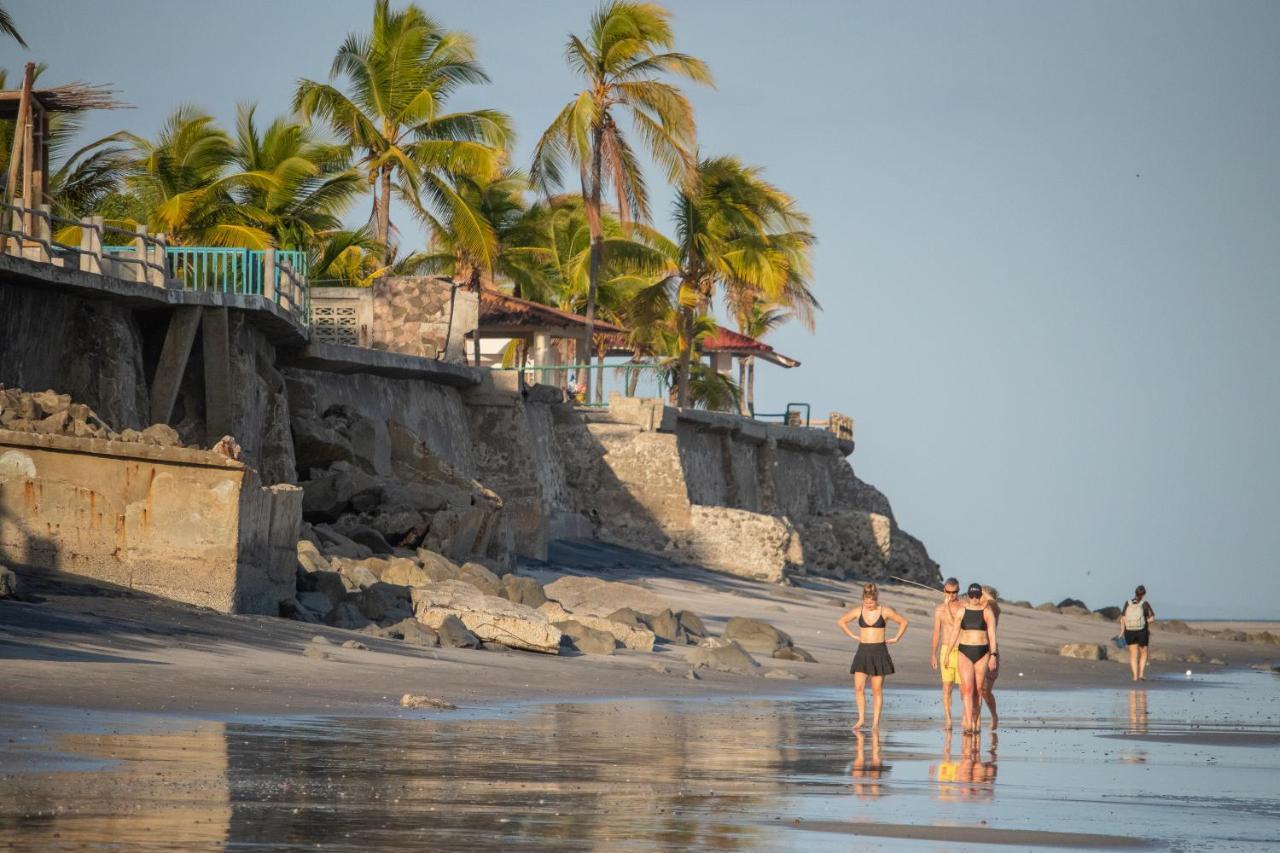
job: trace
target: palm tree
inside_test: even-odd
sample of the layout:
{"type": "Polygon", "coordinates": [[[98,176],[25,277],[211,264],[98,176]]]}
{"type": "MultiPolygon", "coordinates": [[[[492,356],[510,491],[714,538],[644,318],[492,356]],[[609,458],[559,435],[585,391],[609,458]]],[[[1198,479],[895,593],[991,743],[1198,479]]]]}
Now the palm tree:
{"type": "Polygon", "coordinates": [[[762,179],[760,169],[746,166],[732,156],[701,160],[695,188],[682,190],[675,201],[675,212],[680,282],[678,299],[682,315],[679,365],[676,382],[678,406],[688,405],[690,365],[697,344],[693,326],[696,315],[707,312],[717,291],[723,291],[731,303],[744,306],[760,299],[786,305],[808,318],[818,306],[806,284],[811,274],[810,253],[815,238],[808,229],[809,218],[797,209],[791,197],[762,179]]]}
{"type": "Polygon", "coordinates": [[[329,78],[345,77],[346,93],[331,84],[302,79],[298,84],[293,105],[306,122],[319,117],[360,154],[359,164],[372,189],[374,237],[383,247],[383,264],[389,263],[394,254],[390,208],[394,183],[407,197],[425,197],[425,207],[452,214],[473,253],[488,258],[493,236],[478,217],[471,216],[450,177],[457,175],[489,180],[499,173],[511,135],[508,116],[492,109],[445,113],[447,99],[463,84],[489,82],[476,60],[473,40],[463,33],[447,31],[413,4],[393,13],[387,0],[376,0],[371,35],[349,34],[335,56],[329,78]]]}
{"type": "Polygon", "coordinates": [[[341,216],[364,187],[361,176],[349,167],[349,150],[344,146],[319,141],[309,127],[282,117],[275,119],[262,134],[256,125],[254,105],[243,105],[238,109],[236,132],[228,164],[242,173],[270,175],[270,183],[245,185],[236,194],[240,214],[269,234],[274,246],[286,249],[307,249],[324,243],[330,235],[342,230],[341,216]]]}
{"type": "Polygon", "coordinates": [[[264,169],[235,170],[237,151],[229,135],[215,125],[212,117],[191,106],[181,106],[168,117],[155,141],[129,134],[136,157],[126,183],[152,232],[163,232],[176,244],[226,246],[263,249],[273,245],[273,237],[252,210],[240,210],[237,193],[267,192],[280,187],[279,177],[264,169]]]}
{"type": "Polygon", "coordinates": [[[28,48],[27,44],[16,28],[9,12],[0,6],[0,33],[9,36],[19,43],[24,48],[28,48]]]}
{"type": "Polygon", "coordinates": [[[589,340],[593,329],[598,288],[606,254],[602,199],[607,187],[615,197],[617,212],[625,225],[632,219],[649,219],[648,194],[636,154],[617,120],[619,113],[628,113],[636,133],[671,183],[686,184],[693,172],[696,129],[692,106],[679,88],[659,77],[667,74],[710,85],[711,73],[703,61],[671,50],[674,40],[669,11],[655,4],[625,0],[610,0],[595,12],[585,41],[571,33],[565,51],[567,63],[585,81],[585,87],[565,105],[541,137],[535,149],[531,177],[535,186],[548,194],[562,185],[565,159],[577,166],[590,236],[590,250],[585,314],[589,340]]]}
{"type": "MultiPolygon", "coordinates": [[[[754,302],[747,313],[737,315],[738,331],[742,334],[757,340],[764,337],[793,318],[793,312],[784,307],[758,302],[754,302]]],[[[754,414],[754,378],[755,356],[747,355],[739,358],[739,368],[738,387],[742,390],[739,404],[740,414],[749,417],[754,414]]]]}

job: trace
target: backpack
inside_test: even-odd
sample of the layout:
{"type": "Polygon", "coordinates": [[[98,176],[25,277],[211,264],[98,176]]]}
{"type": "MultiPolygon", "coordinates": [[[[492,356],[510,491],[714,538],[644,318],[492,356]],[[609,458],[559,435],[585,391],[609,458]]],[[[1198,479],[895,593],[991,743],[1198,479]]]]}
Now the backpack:
{"type": "Polygon", "coordinates": [[[1136,601],[1127,601],[1124,608],[1123,619],[1124,630],[1139,631],[1147,628],[1147,622],[1144,603],[1136,601]]]}

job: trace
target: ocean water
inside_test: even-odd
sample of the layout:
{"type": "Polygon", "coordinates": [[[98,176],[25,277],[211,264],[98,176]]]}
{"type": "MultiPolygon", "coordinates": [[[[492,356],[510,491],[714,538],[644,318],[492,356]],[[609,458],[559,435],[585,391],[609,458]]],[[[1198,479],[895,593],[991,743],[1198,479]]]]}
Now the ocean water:
{"type": "Polygon", "coordinates": [[[19,849],[456,850],[505,847],[564,850],[738,849],[760,850],[1103,848],[1275,850],[1280,833],[1280,678],[1269,673],[1238,672],[1152,682],[1142,690],[1002,691],[1000,730],[971,738],[942,731],[937,690],[888,689],[882,730],[854,735],[849,691],[821,690],[790,697],[670,701],[650,698],[421,712],[362,718],[201,719],[0,706],[0,846],[19,849]]]}

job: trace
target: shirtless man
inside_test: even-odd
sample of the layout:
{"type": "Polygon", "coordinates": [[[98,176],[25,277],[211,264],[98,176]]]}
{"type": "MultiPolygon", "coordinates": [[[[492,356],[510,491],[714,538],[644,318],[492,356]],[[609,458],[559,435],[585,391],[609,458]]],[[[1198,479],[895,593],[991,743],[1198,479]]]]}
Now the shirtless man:
{"type": "Polygon", "coordinates": [[[959,584],[957,578],[948,578],[943,584],[943,600],[935,610],[931,648],[931,666],[941,674],[942,701],[945,718],[945,727],[949,729],[953,726],[952,713],[952,687],[958,683],[957,649],[951,646],[945,658],[941,657],[940,643],[946,636],[952,623],[964,606],[958,599],[959,584]]]}

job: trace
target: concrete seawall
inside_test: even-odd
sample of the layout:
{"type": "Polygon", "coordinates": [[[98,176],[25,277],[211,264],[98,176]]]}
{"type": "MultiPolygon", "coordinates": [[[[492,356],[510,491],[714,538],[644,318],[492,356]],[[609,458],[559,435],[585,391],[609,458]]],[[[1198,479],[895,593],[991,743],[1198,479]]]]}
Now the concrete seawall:
{"type": "Polygon", "coordinates": [[[279,602],[293,595],[301,490],[289,485],[262,487],[254,470],[213,452],[56,435],[37,435],[0,430],[0,563],[79,574],[156,595],[225,612],[278,613],[279,602]]]}

